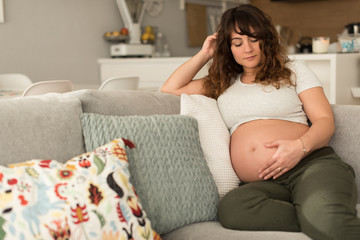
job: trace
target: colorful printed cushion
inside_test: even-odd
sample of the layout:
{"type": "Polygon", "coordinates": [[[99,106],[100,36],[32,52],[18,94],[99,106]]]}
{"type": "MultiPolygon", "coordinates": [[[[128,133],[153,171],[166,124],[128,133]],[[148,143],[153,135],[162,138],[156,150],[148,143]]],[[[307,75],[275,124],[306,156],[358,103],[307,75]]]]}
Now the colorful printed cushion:
{"type": "Polygon", "coordinates": [[[132,146],[131,141],[117,139],[91,152],[74,158],[63,164],[53,160],[32,160],[22,163],[0,168],[0,239],[112,239],[161,239],[153,230],[149,220],[129,179],[128,163],[125,148],[125,142],[132,146]]]}
{"type": "Polygon", "coordinates": [[[218,109],[217,102],[216,100],[202,95],[193,95],[181,94],[181,114],[191,116],[197,119],[199,127],[200,142],[207,162],[215,180],[219,193],[220,198],[224,196],[229,191],[239,185],[240,181],[235,172],[232,166],[229,149],[230,147],[230,136],[229,131],[226,126],[218,109]]]}
{"type": "Polygon", "coordinates": [[[123,117],[84,113],[82,119],[83,131],[86,149],[94,149],[110,139],[121,137],[130,139],[136,143],[136,148],[128,150],[129,166],[132,181],[152,224],[153,229],[160,234],[166,233],[185,225],[197,222],[215,220],[219,198],[214,180],[204,158],[200,143],[197,122],[195,118],[187,116],[173,115],[127,116],[123,117]]]}

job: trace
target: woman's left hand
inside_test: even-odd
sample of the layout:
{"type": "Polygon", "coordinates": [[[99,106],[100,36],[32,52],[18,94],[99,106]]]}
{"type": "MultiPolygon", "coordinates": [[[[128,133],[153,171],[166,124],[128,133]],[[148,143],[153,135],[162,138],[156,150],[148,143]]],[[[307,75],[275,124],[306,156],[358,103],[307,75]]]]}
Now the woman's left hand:
{"type": "Polygon", "coordinates": [[[295,140],[278,140],[263,144],[267,148],[277,148],[272,158],[267,161],[260,167],[259,172],[259,178],[266,180],[271,178],[275,179],[277,178],[297,165],[304,156],[303,148],[300,138],[295,140]]]}

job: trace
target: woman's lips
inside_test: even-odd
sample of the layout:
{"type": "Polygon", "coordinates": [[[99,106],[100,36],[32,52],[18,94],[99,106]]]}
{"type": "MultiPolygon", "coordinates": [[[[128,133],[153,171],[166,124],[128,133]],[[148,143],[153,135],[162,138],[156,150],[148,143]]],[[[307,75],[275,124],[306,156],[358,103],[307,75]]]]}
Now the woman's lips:
{"type": "Polygon", "coordinates": [[[256,55],[248,57],[246,57],[245,60],[251,60],[255,59],[256,55]]]}

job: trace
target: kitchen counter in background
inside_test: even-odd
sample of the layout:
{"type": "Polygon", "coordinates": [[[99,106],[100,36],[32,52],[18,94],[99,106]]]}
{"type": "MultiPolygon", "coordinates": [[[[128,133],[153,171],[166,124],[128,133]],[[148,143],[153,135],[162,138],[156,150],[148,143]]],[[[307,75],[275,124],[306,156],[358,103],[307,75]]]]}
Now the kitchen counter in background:
{"type": "MultiPolygon", "coordinates": [[[[155,88],[159,89],[172,73],[181,65],[191,58],[189,57],[171,57],[167,58],[113,58],[99,59],[98,62],[100,65],[100,78],[102,83],[107,79],[114,76],[138,76],[140,79],[139,88],[155,88]]],[[[196,77],[206,76],[208,68],[206,65],[197,75],[196,77]]]]}
{"type": "Polygon", "coordinates": [[[288,56],[292,59],[304,60],[319,78],[323,85],[326,96],[331,104],[360,104],[360,99],[353,96],[352,92],[352,88],[360,87],[360,53],[330,53],[328,54],[292,54],[288,56]]]}
{"type": "MultiPolygon", "coordinates": [[[[319,78],[323,85],[326,96],[331,104],[360,104],[360,98],[355,98],[352,94],[352,88],[356,88],[360,87],[360,53],[330,53],[328,54],[292,54],[288,56],[292,59],[304,60],[319,78]]],[[[152,88],[159,89],[171,74],[181,65],[187,61],[191,57],[172,57],[170,58],[119,58],[99,59],[100,68],[101,82],[105,81],[107,78],[115,76],[139,76],[140,79],[139,88],[152,88]]],[[[207,64],[195,77],[201,77],[207,75],[207,64]]]]}

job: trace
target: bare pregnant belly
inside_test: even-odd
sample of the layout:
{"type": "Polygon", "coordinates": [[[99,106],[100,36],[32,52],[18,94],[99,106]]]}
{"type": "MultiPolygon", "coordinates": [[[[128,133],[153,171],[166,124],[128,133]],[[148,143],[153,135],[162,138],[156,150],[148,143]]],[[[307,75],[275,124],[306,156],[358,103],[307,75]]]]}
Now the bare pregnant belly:
{"type": "Polygon", "coordinates": [[[231,159],[233,167],[238,176],[241,181],[250,182],[259,180],[259,169],[263,163],[272,157],[276,150],[276,148],[264,148],[264,143],[282,139],[296,139],[303,135],[307,131],[309,127],[306,125],[299,123],[281,120],[255,120],[239,126],[231,136],[231,159]]]}

